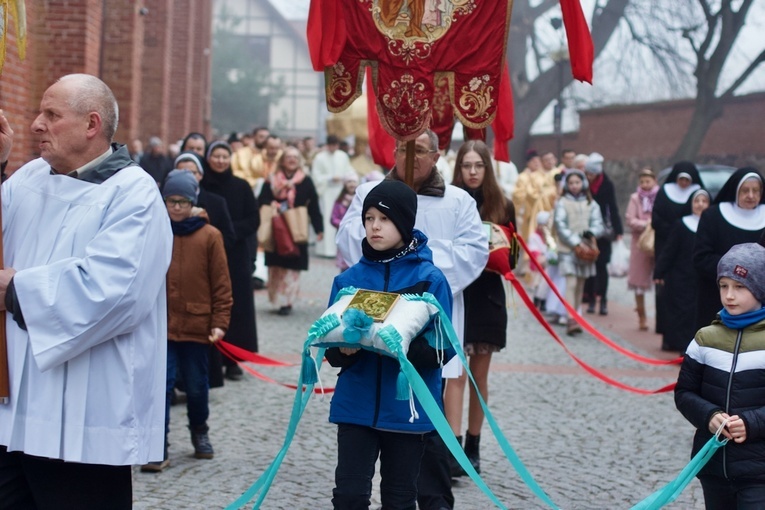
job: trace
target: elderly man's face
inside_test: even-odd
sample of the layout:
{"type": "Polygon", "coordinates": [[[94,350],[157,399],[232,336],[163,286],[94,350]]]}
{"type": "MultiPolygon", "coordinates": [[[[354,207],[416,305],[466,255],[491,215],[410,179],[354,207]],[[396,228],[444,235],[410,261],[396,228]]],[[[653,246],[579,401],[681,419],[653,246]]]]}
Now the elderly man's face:
{"type": "Polygon", "coordinates": [[[88,133],[90,125],[90,118],[88,114],[78,114],[69,107],[69,100],[74,93],[73,84],[66,82],[57,82],[47,89],[42,98],[40,106],[40,113],[32,123],[31,128],[34,134],[39,137],[39,147],[42,158],[47,162],[59,173],[68,173],[78,168],[88,161],[81,162],[82,155],[92,139],[92,134],[88,133]]]}
{"type": "Polygon", "coordinates": [[[254,142],[255,146],[259,148],[263,148],[269,135],[269,131],[265,129],[261,129],[254,133],[254,142]]]}
{"type": "MultiPolygon", "coordinates": [[[[431,146],[430,139],[427,133],[424,133],[415,140],[415,154],[413,172],[413,186],[415,190],[418,190],[421,184],[425,182],[430,175],[440,155],[435,147],[431,146]]],[[[398,143],[396,151],[396,174],[400,180],[404,180],[406,173],[406,143],[398,143]]]]}

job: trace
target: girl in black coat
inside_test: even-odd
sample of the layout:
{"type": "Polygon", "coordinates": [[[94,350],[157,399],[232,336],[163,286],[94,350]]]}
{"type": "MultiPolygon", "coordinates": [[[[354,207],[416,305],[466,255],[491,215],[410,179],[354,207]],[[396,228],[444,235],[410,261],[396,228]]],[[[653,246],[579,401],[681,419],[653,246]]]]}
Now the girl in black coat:
{"type": "MultiPolygon", "coordinates": [[[[248,183],[244,180],[234,176],[230,167],[231,149],[226,142],[216,141],[211,143],[207,150],[207,159],[209,167],[200,183],[202,188],[225,199],[234,230],[234,241],[227,253],[234,302],[232,308],[230,326],[225,339],[233,344],[252,352],[258,351],[254,299],[251,279],[255,254],[251,252],[251,238],[255,236],[260,223],[257,202],[248,183]]],[[[235,380],[241,378],[241,369],[234,363],[225,359],[227,378],[235,380]]]]}
{"type": "Polygon", "coordinates": [[[609,279],[607,268],[612,252],[612,241],[621,239],[623,232],[623,227],[616,199],[614,184],[603,171],[603,156],[598,153],[591,153],[585,166],[585,174],[588,180],[591,193],[593,198],[600,208],[604,226],[604,235],[597,239],[597,243],[600,253],[596,262],[596,276],[589,278],[585,281],[583,303],[586,299],[588,303],[587,313],[595,313],[596,299],[600,298],[599,315],[607,315],[607,295],[609,279]]]}
{"type": "Polygon", "coordinates": [[[722,307],[717,286],[717,265],[722,256],[734,245],[745,243],[756,243],[765,231],[765,194],[763,194],[763,178],[756,168],[744,167],[733,173],[718,194],[713,205],[702,214],[699,224],[695,243],[693,260],[698,279],[697,307],[696,324],[698,329],[710,324],[722,307]]]}

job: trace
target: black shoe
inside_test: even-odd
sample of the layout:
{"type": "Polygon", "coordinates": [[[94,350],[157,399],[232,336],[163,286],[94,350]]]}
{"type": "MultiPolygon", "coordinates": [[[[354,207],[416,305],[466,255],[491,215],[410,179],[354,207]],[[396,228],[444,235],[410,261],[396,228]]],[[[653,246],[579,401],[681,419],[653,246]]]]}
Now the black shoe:
{"type": "Polygon", "coordinates": [[[540,302],[539,311],[543,313],[547,312],[546,305],[546,300],[540,300],[540,302]]]}
{"type": "Polygon", "coordinates": [[[277,314],[281,316],[285,316],[290,315],[290,314],[292,310],[292,306],[290,305],[286,305],[288,306],[283,306],[278,309],[277,314]]]}
{"type": "Polygon", "coordinates": [[[595,312],[595,303],[594,301],[590,301],[588,305],[586,311],[586,312],[590,314],[594,314],[595,312]]]}
{"type": "MultiPolygon", "coordinates": [[[[457,478],[461,477],[466,476],[466,473],[462,467],[453,455],[449,451],[449,462],[450,474],[451,478],[457,478]]],[[[455,436],[461,448],[463,438],[462,436],[455,436]]]]}
{"type": "Polygon", "coordinates": [[[599,314],[603,316],[604,316],[608,315],[607,302],[606,298],[604,297],[600,299],[600,303],[599,314]]]}
{"type": "Polygon", "coordinates": [[[229,366],[226,366],[225,371],[225,378],[234,381],[240,381],[243,377],[243,372],[241,368],[237,365],[233,365],[229,366]]]}
{"type": "Polygon", "coordinates": [[[252,277],[251,281],[253,290],[261,290],[265,288],[265,284],[263,280],[257,277],[252,277]]]}
{"type": "Polygon", "coordinates": [[[195,450],[194,457],[198,459],[212,459],[214,455],[214,452],[209,439],[208,432],[209,428],[205,425],[192,428],[189,427],[191,431],[191,440],[195,450]]]}
{"type": "Polygon", "coordinates": [[[480,442],[480,434],[475,436],[472,435],[466,431],[464,451],[475,471],[480,474],[480,456],[479,452],[480,442]]]}

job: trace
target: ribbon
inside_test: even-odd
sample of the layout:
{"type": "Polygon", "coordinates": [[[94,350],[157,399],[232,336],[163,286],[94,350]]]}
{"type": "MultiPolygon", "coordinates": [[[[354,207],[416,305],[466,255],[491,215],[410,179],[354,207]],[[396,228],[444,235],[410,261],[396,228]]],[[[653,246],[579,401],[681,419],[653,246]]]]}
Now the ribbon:
{"type": "Polygon", "coordinates": [[[539,263],[531,254],[531,252],[523,238],[517,232],[515,235],[521,246],[528,255],[531,262],[537,269],[553,291],[556,296],[560,299],[569,315],[589,333],[597,339],[614,350],[632,359],[646,364],[655,365],[664,365],[681,364],[683,360],[682,356],[669,360],[664,360],[646,357],[628,350],[612,341],[601,333],[582,317],[565,299],[539,263]]]}
{"type": "MultiPolygon", "coordinates": [[[[242,362],[241,361],[236,354],[229,350],[232,346],[236,349],[241,349],[221,340],[214,344],[223,355],[236,362],[244,370],[260,380],[285,387],[296,391],[301,386],[279,382],[255,370],[242,362]]],[[[312,388],[312,391],[318,394],[334,393],[334,388],[312,388]]],[[[295,364],[288,364],[279,362],[275,360],[270,360],[276,363],[282,363],[280,364],[273,364],[270,366],[295,366],[295,364]]],[[[308,391],[307,386],[304,390],[308,391]]]]}
{"type": "Polygon", "coordinates": [[[269,366],[275,366],[282,367],[295,366],[298,364],[285,362],[271,358],[245,350],[224,340],[220,340],[215,344],[220,348],[224,348],[237,359],[234,361],[247,361],[258,365],[269,366]]]}
{"type": "Polygon", "coordinates": [[[622,383],[606,375],[584,362],[573,353],[569,349],[557,333],[536,308],[530,298],[521,284],[512,273],[506,273],[505,278],[509,280],[536,319],[561,346],[571,358],[585,370],[592,375],[608,384],[621,389],[644,395],[668,392],[674,390],[675,382],[655,390],[648,390],[635,387],[622,383]]]}

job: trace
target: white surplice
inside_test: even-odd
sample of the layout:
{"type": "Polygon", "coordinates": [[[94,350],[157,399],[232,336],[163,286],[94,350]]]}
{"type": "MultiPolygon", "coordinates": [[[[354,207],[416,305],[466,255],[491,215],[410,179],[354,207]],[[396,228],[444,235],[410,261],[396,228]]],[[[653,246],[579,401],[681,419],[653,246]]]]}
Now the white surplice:
{"type": "Polygon", "coordinates": [[[3,236],[6,266],[18,270],[13,281],[28,331],[21,329],[8,312],[6,319],[11,390],[10,404],[0,406],[0,443],[12,451],[75,462],[116,465],[134,465],[163,459],[167,323],[165,275],[170,263],[173,239],[166,210],[154,180],[137,165],[122,169],[99,185],[63,175],[50,175],[50,166],[39,158],[22,167],[2,185],[3,236]]]}

